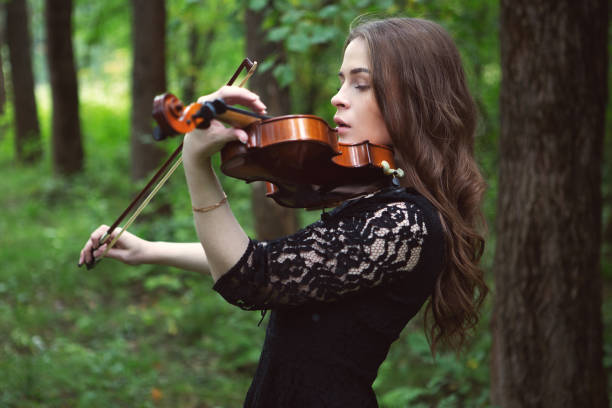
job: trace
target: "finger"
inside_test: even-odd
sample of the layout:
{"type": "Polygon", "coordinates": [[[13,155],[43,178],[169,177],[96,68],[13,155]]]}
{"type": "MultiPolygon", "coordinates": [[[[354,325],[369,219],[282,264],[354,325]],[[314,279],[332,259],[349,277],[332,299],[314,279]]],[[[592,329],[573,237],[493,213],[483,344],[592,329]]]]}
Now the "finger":
{"type": "Polygon", "coordinates": [[[94,252],[97,248],[97,244],[94,245],[93,241],[91,241],[85,253],[85,263],[89,265],[90,264],[94,261],[95,261],[95,257],[94,252]]]}
{"type": "Polygon", "coordinates": [[[95,253],[94,253],[95,251],[93,247],[90,250],[90,255],[89,260],[87,263],[87,264],[89,270],[91,265],[92,267],[96,260],[95,253]]]}
{"type": "Polygon", "coordinates": [[[87,247],[88,241],[81,250],[79,256],[78,267],[82,266],[85,260],[85,253],[87,249],[87,247]]]}
{"type": "Polygon", "coordinates": [[[104,244],[96,248],[92,247],[90,250],[89,255],[89,260],[85,264],[88,270],[93,269],[98,262],[103,258],[108,244],[104,244]]]}
{"type": "Polygon", "coordinates": [[[99,238],[110,228],[106,225],[100,225],[97,229],[93,231],[80,253],[78,265],[80,267],[84,264],[91,264],[93,256],[92,254],[95,247],[96,249],[99,245],[99,238]]]}
{"type": "Polygon", "coordinates": [[[267,114],[267,109],[266,105],[262,102],[259,96],[245,89],[239,88],[243,91],[246,91],[246,93],[233,94],[233,92],[229,95],[223,97],[224,101],[229,105],[234,105],[239,104],[245,106],[249,108],[255,112],[261,114],[267,114]]]}
{"type": "Polygon", "coordinates": [[[89,246],[91,250],[95,250],[99,245],[99,236],[94,236],[90,238],[89,246]]]}
{"type": "Polygon", "coordinates": [[[185,134],[188,135],[192,135],[196,137],[196,138],[200,138],[207,137],[207,133],[208,134],[217,130],[225,128],[225,126],[219,121],[215,119],[210,120],[210,125],[207,129],[197,128],[197,127],[190,131],[185,134]]]}
{"type": "Polygon", "coordinates": [[[244,144],[247,144],[248,140],[248,135],[243,129],[235,128],[234,129],[234,137],[244,144]]]}
{"type": "Polygon", "coordinates": [[[78,265],[78,267],[80,267],[90,262],[91,256],[91,252],[93,248],[92,239],[90,238],[85,245],[81,251],[80,254],[78,265]]]}
{"type": "Polygon", "coordinates": [[[130,264],[127,260],[127,253],[126,249],[118,248],[115,246],[108,250],[108,251],[105,256],[106,257],[108,258],[120,260],[120,261],[126,263],[130,264]]]}
{"type": "Polygon", "coordinates": [[[108,234],[111,228],[105,225],[101,225],[95,232],[96,242],[96,246],[99,246],[104,243],[109,241],[114,236],[115,232],[113,230],[111,234],[108,234]]]}
{"type": "Polygon", "coordinates": [[[104,226],[104,225],[99,227],[90,235],[90,241],[94,248],[98,247],[100,238],[103,236],[108,229],[108,227],[104,226]]]}
{"type": "Polygon", "coordinates": [[[207,130],[195,129],[186,134],[192,137],[205,141],[207,145],[213,146],[214,151],[220,150],[228,142],[237,140],[246,144],[248,140],[248,134],[243,130],[238,128],[226,127],[220,122],[214,119],[211,121],[211,125],[207,130]]]}
{"type": "Polygon", "coordinates": [[[87,269],[88,270],[89,270],[93,269],[99,260],[94,258],[91,261],[85,264],[87,269]]]}
{"type": "Polygon", "coordinates": [[[246,144],[248,140],[248,134],[242,129],[229,127],[219,131],[218,139],[220,143],[224,145],[229,142],[238,140],[242,143],[246,144]]]}
{"type": "Polygon", "coordinates": [[[102,244],[102,245],[96,248],[92,248],[91,254],[92,252],[92,257],[95,259],[101,258],[104,254],[108,245],[109,244],[102,244]]]}
{"type": "Polygon", "coordinates": [[[228,105],[240,104],[251,108],[260,113],[265,113],[267,109],[264,103],[262,102],[257,94],[245,88],[241,88],[236,86],[224,86],[215,93],[205,96],[199,98],[197,102],[202,103],[217,98],[222,98],[228,105]]]}
{"type": "Polygon", "coordinates": [[[85,246],[80,252],[79,258],[77,266],[80,267],[87,262],[87,255],[89,252],[89,245],[86,244],[85,246]]]}
{"type": "Polygon", "coordinates": [[[88,270],[92,268],[94,264],[92,252],[94,251],[91,247],[90,250],[84,249],[81,252],[78,265],[76,265],[80,268],[85,264],[88,270]]]}

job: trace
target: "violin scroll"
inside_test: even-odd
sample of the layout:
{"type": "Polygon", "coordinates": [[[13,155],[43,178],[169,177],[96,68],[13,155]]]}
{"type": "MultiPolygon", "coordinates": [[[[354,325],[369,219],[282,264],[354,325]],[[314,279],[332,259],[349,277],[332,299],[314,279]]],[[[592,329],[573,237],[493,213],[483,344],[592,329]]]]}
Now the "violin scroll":
{"type": "Polygon", "coordinates": [[[159,141],[169,137],[180,134],[184,134],[194,129],[197,125],[196,121],[191,117],[199,110],[201,105],[196,103],[192,103],[186,108],[180,100],[175,96],[169,93],[165,93],[155,97],[153,103],[153,117],[158,125],[153,136],[155,140],[159,141]]]}
{"type": "Polygon", "coordinates": [[[210,125],[210,121],[216,118],[232,126],[243,128],[259,120],[266,119],[269,117],[263,115],[259,115],[252,112],[236,108],[226,105],[222,99],[217,99],[203,103],[192,103],[185,107],[181,101],[174,95],[170,93],[165,93],[155,97],[153,104],[153,116],[158,124],[157,131],[154,132],[154,139],[159,141],[171,136],[188,133],[196,128],[207,129],[210,125]]]}

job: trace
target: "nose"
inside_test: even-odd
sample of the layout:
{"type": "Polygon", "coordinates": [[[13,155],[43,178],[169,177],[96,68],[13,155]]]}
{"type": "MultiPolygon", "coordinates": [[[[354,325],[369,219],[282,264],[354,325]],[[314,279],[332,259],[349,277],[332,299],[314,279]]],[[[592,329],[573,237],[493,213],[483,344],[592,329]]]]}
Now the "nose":
{"type": "Polygon", "coordinates": [[[348,108],[349,104],[347,99],[346,98],[343,94],[343,87],[341,87],[338,91],[331,99],[331,104],[337,108],[348,108]]]}

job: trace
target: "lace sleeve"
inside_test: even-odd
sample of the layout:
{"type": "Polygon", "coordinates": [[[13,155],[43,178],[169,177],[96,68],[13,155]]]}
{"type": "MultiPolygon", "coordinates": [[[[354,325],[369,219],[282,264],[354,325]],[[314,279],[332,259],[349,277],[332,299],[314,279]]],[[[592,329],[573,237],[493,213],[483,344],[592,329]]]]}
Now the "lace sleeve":
{"type": "Polygon", "coordinates": [[[293,235],[278,240],[266,242],[251,241],[241,260],[229,271],[218,280],[214,288],[229,302],[247,310],[264,309],[286,306],[293,306],[311,302],[331,302],[347,295],[385,284],[408,275],[419,262],[428,230],[423,212],[417,205],[407,202],[396,202],[376,205],[372,208],[317,222],[293,235]]]}

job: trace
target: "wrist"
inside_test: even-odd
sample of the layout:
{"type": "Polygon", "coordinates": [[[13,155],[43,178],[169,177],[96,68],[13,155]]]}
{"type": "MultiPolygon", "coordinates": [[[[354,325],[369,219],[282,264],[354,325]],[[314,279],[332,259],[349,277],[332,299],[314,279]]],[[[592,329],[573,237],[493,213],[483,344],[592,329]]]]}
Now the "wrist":
{"type": "Polygon", "coordinates": [[[221,205],[225,202],[227,197],[224,193],[221,185],[212,166],[210,158],[200,165],[190,162],[186,163],[184,167],[188,189],[194,211],[199,212],[207,212],[221,205]]]}
{"type": "Polygon", "coordinates": [[[208,173],[213,172],[212,163],[211,157],[195,157],[191,155],[183,153],[183,166],[187,174],[208,173]]]}
{"type": "Polygon", "coordinates": [[[137,243],[136,242],[131,251],[131,257],[130,255],[132,265],[155,264],[156,260],[157,252],[155,248],[155,242],[150,241],[142,239],[139,239],[137,243]]]}
{"type": "Polygon", "coordinates": [[[183,165],[186,179],[190,192],[204,188],[208,185],[214,185],[218,183],[216,175],[213,169],[212,162],[210,158],[198,160],[194,160],[183,158],[183,165]]]}

